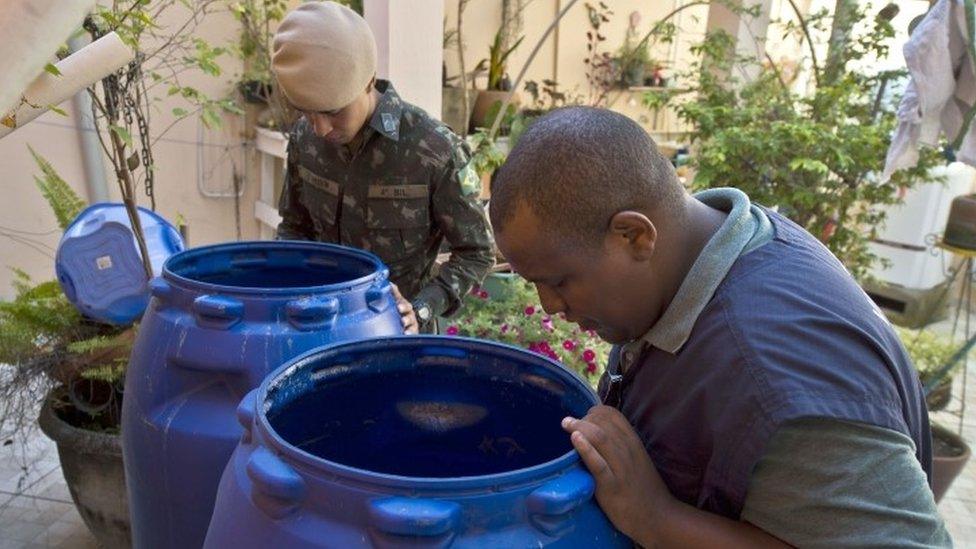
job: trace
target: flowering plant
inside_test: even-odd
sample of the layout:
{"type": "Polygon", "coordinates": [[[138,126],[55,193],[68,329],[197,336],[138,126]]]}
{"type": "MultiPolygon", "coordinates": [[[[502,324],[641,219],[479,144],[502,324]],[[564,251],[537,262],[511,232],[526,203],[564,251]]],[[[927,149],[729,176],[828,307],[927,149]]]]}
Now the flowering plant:
{"type": "Polygon", "coordinates": [[[592,331],[585,331],[567,320],[561,314],[549,315],[540,307],[536,291],[523,279],[517,277],[509,280],[505,290],[491,294],[484,287],[474,287],[466,298],[461,313],[450,321],[445,330],[446,335],[457,335],[492,340],[524,348],[558,361],[590,383],[595,385],[606,363],[611,346],[602,340],[592,331]]]}

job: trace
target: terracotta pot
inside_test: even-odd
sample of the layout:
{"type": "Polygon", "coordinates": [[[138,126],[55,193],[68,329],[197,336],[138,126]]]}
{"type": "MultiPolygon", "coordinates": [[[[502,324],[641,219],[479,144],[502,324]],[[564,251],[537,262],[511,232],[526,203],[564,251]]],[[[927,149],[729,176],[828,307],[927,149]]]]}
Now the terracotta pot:
{"type": "MultiPolygon", "coordinates": [[[[497,102],[503,102],[510,92],[508,91],[484,90],[480,90],[472,110],[470,123],[472,129],[480,127],[486,127],[486,116],[490,108],[497,102]]],[[[517,108],[522,103],[519,94],[515,92],[511,104],[517,108]]]]}
{"type": "Polygon", "coordinates": [[[934,424],[931,426],[933,439],[932,487],[936,502],[940,501],[947,491],[954,480],[962,471],[971,454],[970,448],[960,436],[948,429],[939,425],[934,424]]]}
{"type": "Polygon", "coordinates": [[[952,202],[944,236],[945,243],[959,248],[970,249],[976,249],[976,195],[963,195],[955,198],[952,202]]]}
{"type": "Polygon", "coordinates": [[[926,395],[926,403],[929,411],[937,411],[942,410],[947,406],[951,399],[952,377],[947,377],[940,382],[930,393],[926,395]]]}
{"type": "Polygon", "coordinates": [[[120,439],[119,435],[82,429],[74,426],[63,419],[55,408],[58,392],[57,388],[46,397],[38,420],[41,430],[56,443],[62,471],[73,500],[86,525],[96,539],[100,547],[111,549],[121,549],[131,547],[130,528],[125,480],[120,439]]]}

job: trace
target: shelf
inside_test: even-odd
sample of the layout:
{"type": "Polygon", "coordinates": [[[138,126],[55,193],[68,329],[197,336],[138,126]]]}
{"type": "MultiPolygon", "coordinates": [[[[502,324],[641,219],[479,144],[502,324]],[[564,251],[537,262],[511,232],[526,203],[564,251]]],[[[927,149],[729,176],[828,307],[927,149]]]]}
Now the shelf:
{"type": "Polygon", "coordinates": [[[257,150],[278,158],[285,159],[287,155],[287,150],[288,138],[283,133],[263,128],[256,128],[256,146],[257,150]]]}

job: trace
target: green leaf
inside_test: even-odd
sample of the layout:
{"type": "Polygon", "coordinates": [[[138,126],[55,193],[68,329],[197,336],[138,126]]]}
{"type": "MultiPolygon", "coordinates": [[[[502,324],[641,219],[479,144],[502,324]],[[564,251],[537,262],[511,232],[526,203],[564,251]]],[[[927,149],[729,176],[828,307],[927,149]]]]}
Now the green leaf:
{"type": "Polygon", "coordinates": [[[115,125],[110,125],[109,127],[112,132],[118,135],[120,139],[122,139],[125,144],[131,148],[133,145],[133,143],[131,135],[127,129],[123,127],[115,125]]]}
{"type": "Polygon", "coordinates": [[[62,116],[66,117],[68,116],[67,112],[60,108],[54,105],[48,105],[49,110],[58,114],[62,116]]]}
{"type": "Polygon", "coordinates": [[[187,109],[177,107],[172,109],[172,114],[177,117],[182,117],[186,116],[188,113],[187,109]]]}
{"type": "Polygon", "coordinates": [[[60,227],[64,230],[87,205],[61,177],[47,160],[36,152],[32,147],[28,146],[30,152],[43,175],[34,177],[35,183],[54,213],[60,227]]]}
{"type": "Polygon", "coordinates": [[[201,113],[201,117],[204,124],[207,128],[219,128],[222,124],[222,120],[218,114],[210,107],[205,107],[201,113]]]}
{"type": "Polygon", "coordinates": [[[60,77],[62,74],[58,67],[52,63],[47,63],[44,68],[46,72],[52,75],[60,77]]]}

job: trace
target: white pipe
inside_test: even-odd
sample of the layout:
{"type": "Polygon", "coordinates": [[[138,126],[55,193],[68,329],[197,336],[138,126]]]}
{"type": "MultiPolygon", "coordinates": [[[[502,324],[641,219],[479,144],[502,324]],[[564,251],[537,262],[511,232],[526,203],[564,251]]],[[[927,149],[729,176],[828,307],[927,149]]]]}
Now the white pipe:
{"type": "Polygon", "coordinates": [[[44,67],[71,33],[80,26],[85,17],[95,5],[95,0],[1,0],[0,5],[0,63],[0,72],[3,76],[3,84],[0,88],[0,113],[7,113],[17,107],[21,94],[43,71],[44,67]]]}
{"type": "MultiPolygon", "coordinates": [[[[77,129],[86,177],[85,178],[89,204],[109,201],[109,197],[103,157],[97,134],[92,107],[93,103],[86,88],[74,94],[72,101],[74,115],[77,122],[77,129]]],[[[68,46],[73,53],[81,50],[86,45],[84,39],[79,35],[74,35],[68,42],[68,46]]]]}
{"type": "Polygon", "coordinates": [[[43,72],[26,90],[23,95],[23,101],[13,114],[4,118],[4,122],[0,127],[0,139],[49,110],[50,106],[57,105],[129,63],[135,58],[135,52],[123,43],[117,34],[113,31],[56,64],[61,76],[43,72]]]}

